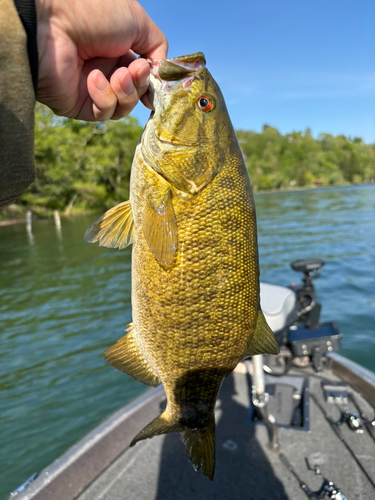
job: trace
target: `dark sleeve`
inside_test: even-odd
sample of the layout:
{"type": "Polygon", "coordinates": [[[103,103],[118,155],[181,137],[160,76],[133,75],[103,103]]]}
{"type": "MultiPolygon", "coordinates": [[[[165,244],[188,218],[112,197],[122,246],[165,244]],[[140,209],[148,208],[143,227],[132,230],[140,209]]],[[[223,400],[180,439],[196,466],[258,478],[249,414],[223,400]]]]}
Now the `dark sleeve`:
{"type": "Polygon", "coordinates": [[[27,36],[27,50],[35,95],[37,94],[38,74],[38,60],[37,37],[37,32],[36,9],[34,0],[14,0],[15,5],[19,16],[21,20],[27,36]]]}
{"type": "Polygon", "coordinates": [[[29,6],[22,22],[13,0],[0,0],[0,143],[0,207],[12,203],[22,194],[33,181],[35,177],[34,158],[34,117],[35,95],[33,84],[33,78],[37,83],[37,75],[35,63],[36,46],[35,7],[31,2],[23,2],[29,6]],[[29,53],[34,62],[29,64],[29,53]],[[33,65],[34,75],[30,72],[33,65]],[[30,38],[27,34],[28,29],[30,33],[30,38]]]}

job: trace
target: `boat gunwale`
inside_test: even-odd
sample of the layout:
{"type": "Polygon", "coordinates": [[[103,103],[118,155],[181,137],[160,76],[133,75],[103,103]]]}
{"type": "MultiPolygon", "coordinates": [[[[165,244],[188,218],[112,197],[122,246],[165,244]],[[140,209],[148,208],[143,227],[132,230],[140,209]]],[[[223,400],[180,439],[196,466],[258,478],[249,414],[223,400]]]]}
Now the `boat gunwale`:
{"type": "MultiPolygon", "coordinates": [[[[164,388],[160,386],[154,389],[150,389],[128,404],[110,416],[69,449],[49,466],[40,473],[38,477],[27,486],[25,490],[12,497],[18,500],[73,500],[89,486],[124,451],[128,448],[133,437],[149,422],[152,412],[156,413],[160,408],[160,404],[165,398],[164,388]]],[[[375,407],[375,374],[355,362],[335,353],[330,353],[325,357],[329,358],[329,369],[346,381],[363,395],[371,405],[375,407]]]]}
{"type": "Polygon", "coordinates": [[[148,390],[107,418],[70,448],[50,465],[41,471],[37,477],[22,491],[12,497],[18,500],[73,500],[112,463],[130,444],[135,435],[149,422],[151,412],[157,414],[160,408],[160,404],[165,398],[163,386],[148,390]]]}
{"type": "Polygon", "coordinates": [[[331,370],[354,388],[369,402],[371,406],[375,407],[375,373],[363,367],[357,363],[337,353],[329,353],[325,356],[330,359],[329,369],[331,370]]]}

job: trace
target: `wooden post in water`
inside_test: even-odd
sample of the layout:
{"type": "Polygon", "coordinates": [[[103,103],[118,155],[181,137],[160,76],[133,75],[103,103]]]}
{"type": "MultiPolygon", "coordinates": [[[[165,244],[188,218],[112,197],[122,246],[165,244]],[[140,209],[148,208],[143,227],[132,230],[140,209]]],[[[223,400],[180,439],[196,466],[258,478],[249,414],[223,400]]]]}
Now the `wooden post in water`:
{"type": "Polygon", "coordinates": [[[61,222],[58,210],[53,210],[53,215],[56,227],[59,229],[61,229],[61,222]]]}
{"type": "Polygon", "coordinates": [[[29,242],[32,246],[34,243],[34,237],[32,233],[32,213],[29,209],[26,213],[26,228],[29,241],[29,242]]]}
{"type": "Polygon", "coordinates": [[[61,222],[60,216],[58,210],[53,210],[53,215],[55,223],[58,239],[62,239],[61,222]]]}

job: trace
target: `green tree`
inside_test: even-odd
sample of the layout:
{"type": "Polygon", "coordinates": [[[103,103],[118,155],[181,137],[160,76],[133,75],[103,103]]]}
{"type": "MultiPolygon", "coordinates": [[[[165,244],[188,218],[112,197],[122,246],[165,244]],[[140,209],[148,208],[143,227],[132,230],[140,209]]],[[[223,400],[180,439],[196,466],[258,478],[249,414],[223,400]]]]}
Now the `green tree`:
{"type": "Polygon", "coordinates": [[[129,117],[116,122],[96,123],[81,122],[74,120],[57,118],[46,108],[39,105],[36,111],[35,132],[35,154],[37,174],[37,180],[21,198],[21,203],[31,208],[34,212],[47,215],[54,209],[67,213],[73,211],[88,211],[105,209],[128,198],[130,169],[136,145],[142,131],[136,119],[129,117]]]}
{"type": "MultiPolygon", "coordinates": [[[[50,215],[53,209],[65,213],[91,211],[101,212],[128,198],[130,170],[136,145],[142,132],[137,120],[131,117],[116,122],[94,123],[81,122],[55,116],[48,108],[38,105],[36,109],[35,132],[35,153],[37,172],[37,180],[17,202],[19,209],[26,207],[41,215],[50,215]]],[[[283,135],[274,127],[265,124],[261,133],[239,130],[237,135],[251,179],[254,190],[289,189],[294,186],[312,186],[316,183],[327,185],[341,185],[347,183],[375,182],[375,144],[366,144],[358,137],[352,138],[341,135],[321,134],[315,139],[308,128],[303,132],[293,132],[283,135]]],[[[17,208],[13,207],[13,215],[18,216],[17,208]]]]}

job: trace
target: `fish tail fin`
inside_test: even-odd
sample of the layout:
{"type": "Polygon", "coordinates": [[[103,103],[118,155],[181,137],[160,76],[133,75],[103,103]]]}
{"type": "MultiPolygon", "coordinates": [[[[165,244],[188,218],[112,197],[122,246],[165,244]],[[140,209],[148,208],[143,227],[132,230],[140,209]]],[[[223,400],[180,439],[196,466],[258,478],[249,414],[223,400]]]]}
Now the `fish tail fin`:
{"type": "Polygon", "coordinates": [[[213,480],[215,465],[215,421],[214,416],[206,428],[200,429],[189,428],[178,422],[172,420],[166,411],[156,418],[134,437],[130,445],[133,446],[138,442],[159,435],[176,432],[180,432],[182,441],[185,446],[185,451],[197,472],[202,467],[202,473],[208,477],[211,481],[213,480]]]}
{"type": "Polygon", "coordinates": [[[170,419],[166,411],[156,418],[141,431],[135,437],[131,442],[130,446],[134,446],[138,441],[144,440],[158,435],[170,433],[175,432],[181,432],[184,427],[179,423],[170,419]]]}
{"type": "Polygon", "coordinates": [[[181,434],[181,438],[185,446],[185,451],[188,455],[196,471],[202,468],[202,473],[212,481],[213,479],[215,467],[215,419],[213,417],[209,425],[203,429],[193,429],[185,427],[181,434]]]}

